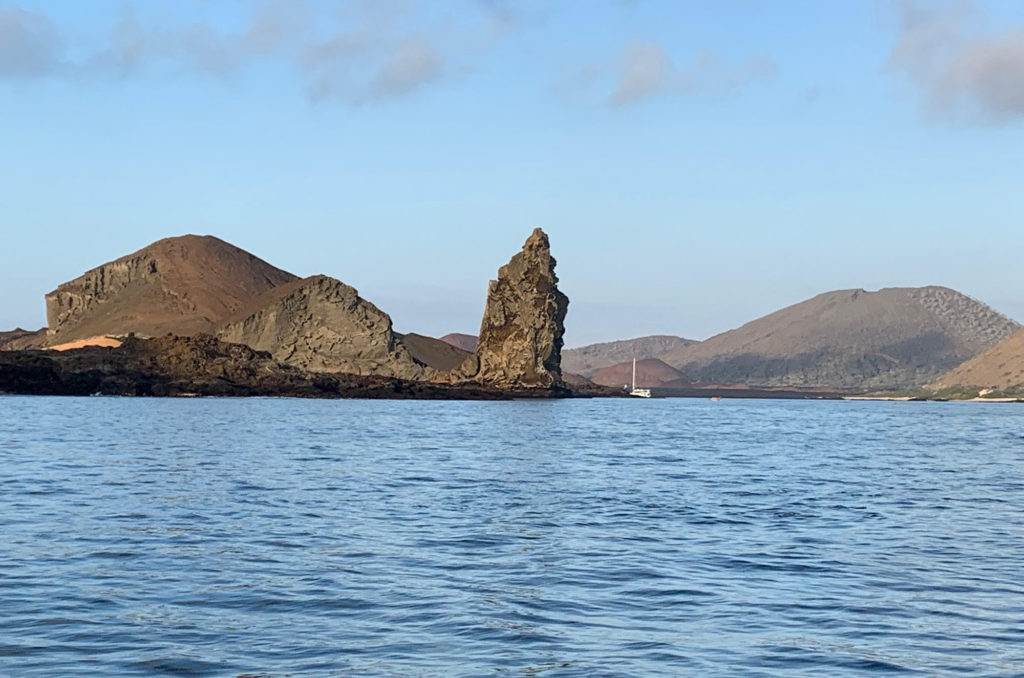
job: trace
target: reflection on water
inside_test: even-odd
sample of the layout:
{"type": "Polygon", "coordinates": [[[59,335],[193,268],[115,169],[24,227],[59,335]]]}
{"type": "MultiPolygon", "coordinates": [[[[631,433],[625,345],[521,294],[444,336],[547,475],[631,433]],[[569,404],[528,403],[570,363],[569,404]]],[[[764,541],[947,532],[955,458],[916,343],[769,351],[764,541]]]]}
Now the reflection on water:
{"type": "Polygon", "coordinates": [[[1024,665],[1024,408],[1008,404],[655,400],[482,403],[370,401],[79,399],[5,397],[0,401],[0,675],[339,676],[359,675],[672,676],[924,674],[1021,675],[1024,665]]]}

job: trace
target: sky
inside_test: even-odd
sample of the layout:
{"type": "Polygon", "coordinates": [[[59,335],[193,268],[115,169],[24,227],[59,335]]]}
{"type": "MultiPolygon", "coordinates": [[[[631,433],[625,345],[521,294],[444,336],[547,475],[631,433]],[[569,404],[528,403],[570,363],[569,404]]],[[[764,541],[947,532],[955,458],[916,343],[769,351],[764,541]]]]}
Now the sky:
{"type": "Polygon", "coordinates": [[[477,332],[489,281],[537,226],[549,233],[561,286],[571,299],[566,325],[567,347],[657,333],[702,339],[827,290],[936,284],[952,287],[1024,322],[1024,2],[1008,1],[632,0],[181,0],[169,1],[0,0],[0,330],[45,324],[44,294],[68,279],[164,237],[193,233],[216,235],[296,275],[328,274],[349,284],[392,316],[396,329],[434,335],[477,332]]]}

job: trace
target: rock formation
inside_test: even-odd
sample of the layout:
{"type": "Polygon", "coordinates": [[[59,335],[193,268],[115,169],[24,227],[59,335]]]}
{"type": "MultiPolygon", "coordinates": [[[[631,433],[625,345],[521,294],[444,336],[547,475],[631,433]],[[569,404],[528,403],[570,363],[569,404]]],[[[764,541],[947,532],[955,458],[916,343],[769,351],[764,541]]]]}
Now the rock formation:
{"type": "Polygon", "coordinates": [[[135,334],[142,336],[157,336],[169,333],[188,335],[209,331],[245,303],[274,287],[297,279],[291,274],[283,271],[236,247],[211,236],[188,235],[159,241],[141,250],[95,268],[46,295],[49,346],[97,336],[135,334]]]}
{"type": "Polygon", "coordinates": [[[434,374],[432,369],[415,360],[393,331],[391,318],[371,303],[361,298],[355,289],[333,278],[317,275],[274,288],[245,305],[216,330],[217,337],[228,342],[244,344],[271,354],[275,360],[306,370],[318,372],[343,372],[361,375],[382,375],[407,379],[428,379],[434,374]]]}
{"type": "Polygon", "coordinates": [[[523,249],[499,270],[497,280],[490,281],[485,311],[482,321],[477,349],[452,376],[454,380],[472,382],[505,389],[557,389],[564,387],[560,365],[564,328],[563,324],[569,300],[557,287],[558,280],[554,270],[556,263],[550,252],[548,237],[542,230],[536,229],[525,242],[523,249]]]}

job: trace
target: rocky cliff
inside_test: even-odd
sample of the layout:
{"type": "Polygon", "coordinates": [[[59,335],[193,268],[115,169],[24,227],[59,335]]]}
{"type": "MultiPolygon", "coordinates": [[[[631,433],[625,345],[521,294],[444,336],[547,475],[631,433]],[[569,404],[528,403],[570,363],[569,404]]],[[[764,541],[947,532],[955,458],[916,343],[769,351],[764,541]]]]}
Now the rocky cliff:
{"type": "Polygon", "coordinates": [[[561,353],[568,299],[557,287],[558,279],[554,272],[556,261],[551,255],[548,237],[542,230],[536,229],[525,242],[523,249],[498,271],[498,279],[490,281],[484,316],[482,320],[477,349],[453,375],[453,380],[472,382],[505,389],[556,389],[564,387],[561,370],[561,353]]]}
{"type": "Polygon", "coordinates": [[[169,333],[187,335],[209,331],[246,302],[274,287],[297,279],[291,274],[283,271],[236,247],[211,236],[188,235],[159,241],[141,250],[102,265],[58,287],[46,296],[49,346],[97,336],[135,334],[153,337],[169,333]]]}
{"type": "Polygon", "coordinates": [[[415,359],[393,330],[391,318],[371,303],[361,298],[355,289],[333,278],[317,275],[274,288],[245,305],[216,330],[216,335],[224,341],[243,344],[268,352],[278,361],[306,370],[320,372],[343,372],[361,375],[380,375],[410,379],[428,379],[434,375],[433,370],[415,359]]]}

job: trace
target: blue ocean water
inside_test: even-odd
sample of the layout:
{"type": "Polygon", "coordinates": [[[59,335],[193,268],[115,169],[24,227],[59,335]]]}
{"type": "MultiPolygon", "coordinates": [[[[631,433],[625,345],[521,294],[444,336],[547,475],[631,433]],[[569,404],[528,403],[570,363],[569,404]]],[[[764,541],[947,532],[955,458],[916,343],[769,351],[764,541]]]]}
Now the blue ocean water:
{"type": "Polygon", "coordinates": [[[1024,407],[1012,404],[770,401],[636,400],[473,402],[2,397],[0,401],[0,676],[713,676],[1024,675],[1024,407]]]}

